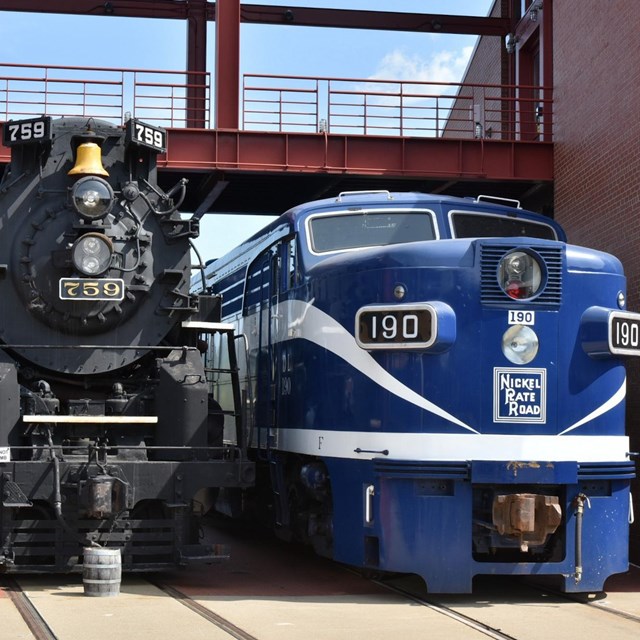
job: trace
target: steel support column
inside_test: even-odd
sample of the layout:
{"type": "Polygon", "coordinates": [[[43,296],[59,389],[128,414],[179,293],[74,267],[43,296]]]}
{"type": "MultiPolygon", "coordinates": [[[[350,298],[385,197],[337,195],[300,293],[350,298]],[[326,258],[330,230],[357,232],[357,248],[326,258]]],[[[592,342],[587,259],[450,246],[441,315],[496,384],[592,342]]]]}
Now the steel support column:
{"type": "Polygon", "coordinates": [[[240,31],[240,0],[220,0],[216,5],[216,51],[215,62],[216,66],[215,75],[215,128],[238,130],[239,124],[240,31]]]}
{"type": "Polygon", "coordinates": [[[207,0],[190,0],[187,11],[187,70],[188,74],[186,123],[188,127],[199,128],[204,128],[208,121],[206,78],[207,28],[208,17],[207,12],[207,0]]]}

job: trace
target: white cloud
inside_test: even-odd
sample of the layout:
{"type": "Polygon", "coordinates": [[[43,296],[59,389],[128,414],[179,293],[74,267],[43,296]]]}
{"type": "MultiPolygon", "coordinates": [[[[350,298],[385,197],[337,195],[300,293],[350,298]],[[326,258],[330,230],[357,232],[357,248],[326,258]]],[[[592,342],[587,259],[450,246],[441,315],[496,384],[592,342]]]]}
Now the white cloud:
{"type": "Polygon", "coordinates": [[[397,49],[385,55],[379,64],[377,69],[370,79],[377,80],[383,79],[416,82],[438,83],[457,82],[461,80],[473,50],[473,46],[466,46],[462,49],[453,51],[441,50],[428,57],[424,57],[416,53],[408,54],[401,50],[397,49]]]}
{"type": "Polygon", "coordinates": [[[358,83],[338,99],[340,106],[332,112],[332,123],[345,127],[351,126],[360,132],[398,135],[399,131],[412,136],[432,136],[440,134],[455,101],[458,89],[474,47],[464,46],[448,50],[437,50],[430,54],[420,53],[407,53],[406,49],[396,48],[382,58],[374,73],[368,77],[366,82],[358,83]]]}

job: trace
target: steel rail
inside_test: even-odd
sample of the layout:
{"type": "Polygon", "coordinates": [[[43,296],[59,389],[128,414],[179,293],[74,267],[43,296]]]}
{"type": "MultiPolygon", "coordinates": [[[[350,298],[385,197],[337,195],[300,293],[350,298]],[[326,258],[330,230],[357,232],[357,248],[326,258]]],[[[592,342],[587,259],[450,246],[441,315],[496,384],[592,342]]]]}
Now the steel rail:
{"type": "Polygon", "coordinates": [[[210,610],[182,592],[164,583],[149,580],[150,583],[178,602],[238,640],[259,640],[257,637],[245,631],[228,620],[210,610]]]}
{"type": "Polygon", "coordinates": [[[505,633],[499,629],[486,624],[464,614],[457,612],[446,606],[416,595],[411,592],[395,586],[392,586],[380,580],[373,579],[372,582],[382,587],[430,609],[442,615],[446,616],[471,628],[495,640],[519,640],[516,637],[505,633]]]}
{"type": "Polygon", "coordinates": [[[18,611],[36,640],[58,640],[55,634],[33,604],[16,580],[7,576],[0,578],[0,587],[5,589],[10,599],[18,611]]]}

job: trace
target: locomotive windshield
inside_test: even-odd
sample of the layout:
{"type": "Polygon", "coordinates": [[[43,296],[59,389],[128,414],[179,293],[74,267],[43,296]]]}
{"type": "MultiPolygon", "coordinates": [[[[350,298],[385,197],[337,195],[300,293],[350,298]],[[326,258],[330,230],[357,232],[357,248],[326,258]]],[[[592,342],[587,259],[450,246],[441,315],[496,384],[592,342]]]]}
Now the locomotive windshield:
{"type": "Polygon", "coordinates": [[[545,224],[519,218],[493,215],[480,215],[476,213],[467,213],[456,212],[451,215],[452,232],[455,238],[496,237],[515,237],[522,236],[553,240],[557,239],[555,231],[551,226],[545,224]]]}
{"type": "Polygon", "coordinates": [[[436,234],[432,213],[427,211],[371,211],[364,210],[360,211],[312,217],[309,222],[309,236],[313,253],[322,253],[360,248],[436,239],[436,234]]]}

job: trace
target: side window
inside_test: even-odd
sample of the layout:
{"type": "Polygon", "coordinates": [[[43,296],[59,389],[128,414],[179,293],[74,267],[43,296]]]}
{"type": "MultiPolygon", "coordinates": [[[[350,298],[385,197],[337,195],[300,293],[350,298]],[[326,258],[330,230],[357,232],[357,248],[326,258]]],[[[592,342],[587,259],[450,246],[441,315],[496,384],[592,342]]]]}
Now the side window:
{"type": "Polygon", "coordinates": [[[283,265],[281,277],[281,291],[287,291],[295,287],[297,283],[297,265],[296,242],[296,238],[291,238],[282,243],[281,248],[281,265],[283,265]]]}
{"type": "Polygon", "coordinates": [[[270,282],[272,275],[271,252],[267,251],[259,256],[257,260],[251,265],[247,275],[247,285],[245,290],[244,311],[245,314],[262,303],[268,300],[270,286],[270,282]]]}
{"type": "Polygon", "coordinates": [[[288,238],[265,250],[250,266],[247,275],[247,279],[243,309],[245,314],[249,313],[260,305],[268,302],[270,298],[275,298],[281,293],[286,292],[297,284],[297,261],[296,238],[288,238]]]}

